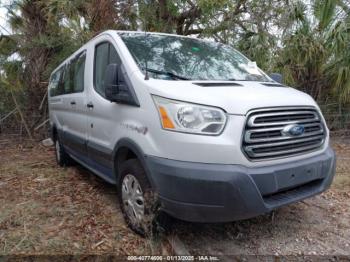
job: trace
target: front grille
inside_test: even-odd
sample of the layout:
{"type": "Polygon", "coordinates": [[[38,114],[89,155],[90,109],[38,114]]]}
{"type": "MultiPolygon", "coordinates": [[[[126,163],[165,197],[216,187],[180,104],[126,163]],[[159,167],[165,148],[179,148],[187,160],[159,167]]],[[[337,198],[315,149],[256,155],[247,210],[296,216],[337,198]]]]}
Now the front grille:
{"type": "Polygon", "coordinates": [[[278,108],[264,109],[251,111],[248,115],[244,133],[242,149],[250,160],[261,160],[284,157],[309,152],[317,149],[321,147],[325,140],[326,132],[320,116],[317,111],[313,108],[296,107],[292,108],[278,108]],[[286,129],[292,125],[301,125],[304,129],[304,133],[297,135],[293,135],[285,132],[286,129]]]}

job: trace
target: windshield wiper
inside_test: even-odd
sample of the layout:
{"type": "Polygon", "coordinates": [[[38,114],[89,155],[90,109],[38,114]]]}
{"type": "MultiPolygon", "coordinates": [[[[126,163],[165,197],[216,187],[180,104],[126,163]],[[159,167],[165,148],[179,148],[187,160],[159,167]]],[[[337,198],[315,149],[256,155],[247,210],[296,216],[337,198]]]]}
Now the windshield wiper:
{"type": "Polygon", "coordinates": [[[192,80],[189,78],[177,75],[171,72],[157,70],[155,69],[147,68],[143,67],[142,69],[149,72],[157,74],[166,75],[171,76],[169,77],[175,78],[181,80],[192,80]]]}

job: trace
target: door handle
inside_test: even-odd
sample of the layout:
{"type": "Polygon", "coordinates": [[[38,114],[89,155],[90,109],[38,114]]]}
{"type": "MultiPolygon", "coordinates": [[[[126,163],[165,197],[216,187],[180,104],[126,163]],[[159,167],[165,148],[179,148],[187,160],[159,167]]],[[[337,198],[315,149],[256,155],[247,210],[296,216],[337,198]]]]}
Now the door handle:
{"type": "Polygon", "coordinates": [[[94,106],[92,102],[89,102],[86,106],[89,108],[93,108],[94,106]]]}
{"type": "Polygon", "coordinates": [[[76,102],[75,101],[71,101],[70,104],[72,105],[76,105],[76,102]]]}

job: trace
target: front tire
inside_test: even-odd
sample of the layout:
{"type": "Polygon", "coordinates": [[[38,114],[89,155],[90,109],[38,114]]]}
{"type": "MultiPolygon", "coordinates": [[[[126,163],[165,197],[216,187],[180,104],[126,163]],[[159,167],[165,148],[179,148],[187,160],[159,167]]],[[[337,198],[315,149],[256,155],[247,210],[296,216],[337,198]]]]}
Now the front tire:
{"type": "Polygon", "coordinates": [[[130,159],[121,164],[119,171],[120,178],[118,185],[118,192],[119,200],[122,212],[127,223],[130,228],[137,233],[143,236],[149,235],[152,231],[152,227],[157,211],[157,200],[155,195],[145,173],[145,171],[138,159],[130,159]]]}

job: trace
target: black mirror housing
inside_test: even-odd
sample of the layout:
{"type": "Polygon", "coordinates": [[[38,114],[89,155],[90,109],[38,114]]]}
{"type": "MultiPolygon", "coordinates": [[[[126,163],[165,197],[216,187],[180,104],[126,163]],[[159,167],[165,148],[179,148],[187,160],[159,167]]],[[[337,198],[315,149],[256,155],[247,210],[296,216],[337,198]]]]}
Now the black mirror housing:
{"type": "Polygon", "coordinates": [[[106,67],[104,78],[105,92],[105,96],[109,101],[123,104],[127,104],[137,106],[139,106],[139,103],[136,97],[136,95],[132,87],[131,83],[126,74],[123,70],[121,65],[115,64],[110,64],[106,67]]]}
{"type": "Polygon", "coordinates": [[[283,83],[283,75],[279,73],[272,73],[268,76],[270,76],[270,78],[277,82],[281,84],[283,83]]]}

